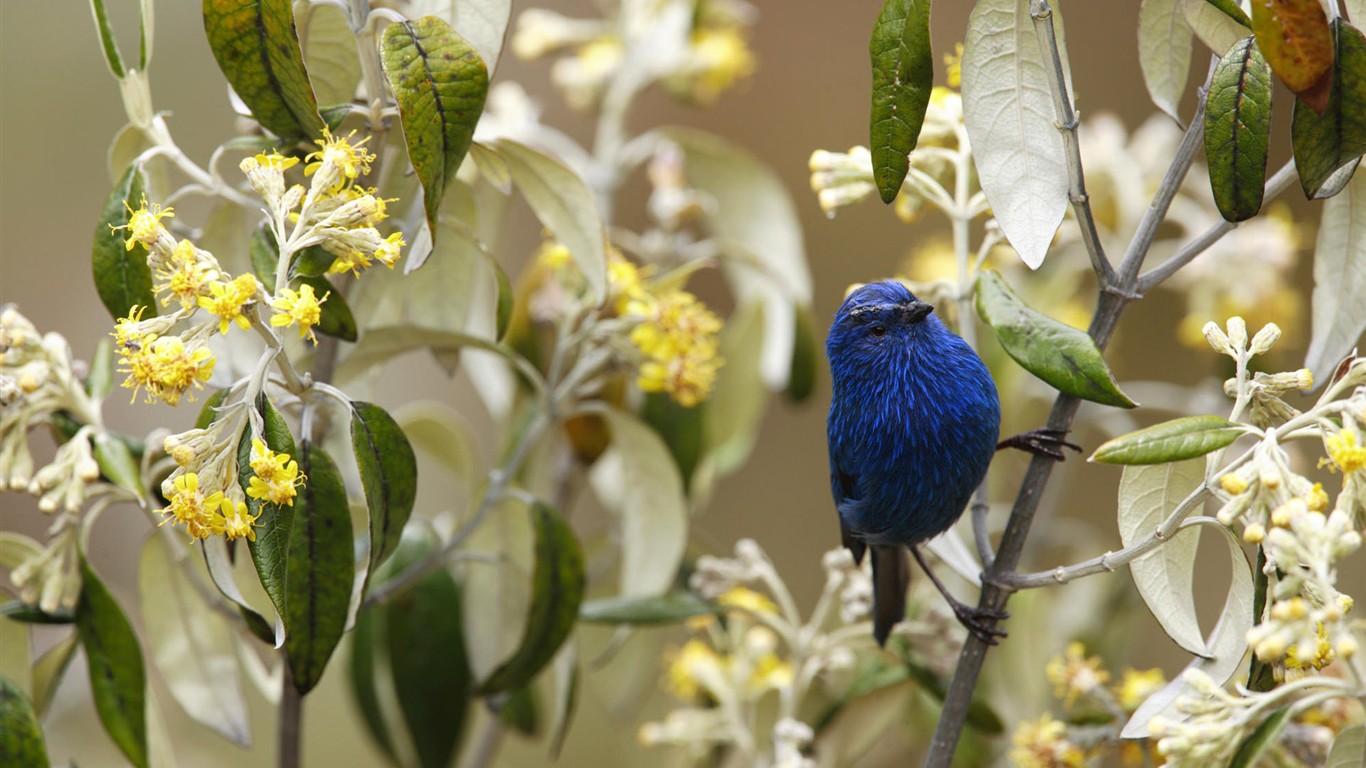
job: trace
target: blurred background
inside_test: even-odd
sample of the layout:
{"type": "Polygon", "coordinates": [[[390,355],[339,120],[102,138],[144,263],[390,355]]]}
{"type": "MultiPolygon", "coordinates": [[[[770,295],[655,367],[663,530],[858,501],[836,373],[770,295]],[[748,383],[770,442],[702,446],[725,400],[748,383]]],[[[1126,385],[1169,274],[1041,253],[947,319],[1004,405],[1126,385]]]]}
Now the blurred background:
{"type": "MultiPolygon", "coordinates": [[[[0,302],[15,302],[41,331],[60,330],[83,359],[112,328],[89,279],[90,242],[96,218],[110,187],[105,158],[108,144],[125,120],[116,85],[102,60],[87,2],[77,0],[7,0],[0,4],[0,232],[0,302]]],[[[751,41],[759,65],[755,74],[708,109],[679,105],[657,90],[642,96],[631,116],[631,127],[676,124],[704,128],[748,148],[775,169],[790,190],[802,218],[821,334],[848,285],[894,274],[917,248],[947,234],[947,222],[930,214],[908,227],[874,200],[825,217],[808,188],[810,152],[867,144],[868,38],[881,3],[760,2],[751,41]]],[[[712,503],[692,528],[695,551],[727,554],[742,536],[762,542],[802,604],[809,607],[823,580],[819,556],[839,542],[828,490],[824,422],[829,390],[823,364],[817,392],[801,405],[774,399],[749,465],[720,483],[712,503]]],[[[1157,628],[1122,572],[1013,602],[1019,618],[1006,625],[1013,635],[993,657],[985,679],[1034,693],[1010,698],[1046,702],[1043,666],[1075,634],[1104,652],[1111,668],[1162,666],[1172,675],[1187,659],[1157,628]],[[1104,605],[1106,620],[1078,612],[1104,605]]],[[[156,108],[170,112],[170,128],[188,154],[202,165],[234,125],[225,84],[206,45],[198,2],[159,2],[151,79],[156,108]]],[[[1083,120],[1108,111],[1132,131],[1154,112],[1140,78],[1135,37],[1138,1],[1066,4],[1067,43],[1083,120]]],[[[1119,548],[1113,499],[1120,469],[1072,460],[1054,474],[1023,565],[1035,571],[1119,548]]],[[[660,718],[670,705],[647,658],[640,679],[616,680],[612,665],[589,676],[560,765],[629,766],[666,757],[640,748],[632,734],[643,720],[660,718]],[[621,686],[643,690],[645,705],[624,707],[621,686]]],[[[1227,375],[1213,354],[1176,341],[1187,306],[1180,295],[1166,291],[1130,307],[1108,357],[1121,383],[1151,378],[1184,384],[1227,375]]],[[[306,701],[304,754],[307,765],[359,765],[379,762],[358,724],[339,668],[306,701]]],[[[78,658],[44,724],[54,764],[119,765],[122,760],[97,724],[78,658]]],[[[274,755],[273,710],[259,695],[251,694],[255,745],[249,756],[207,734],[164,701],[181,765],[265,765],[274,755]]],[[[1301,247],[1281,289],[1296,300],[1275,364],[1299,368],[1307,341],[1309,261],[1317,212],[1294,188],[1283,196],[1301,247]]],[[[147,532],[140,512],[114,509],[97,526],[92,558],[134,616],[136,548],[147,532]]],[[[568,107],[548,79],[548,62],[520,62],[506,51],[494,81],[517,80],[542,104],[544,120],[587,142],[592,124],[568,107]]],[[[455,398],[475,407],[464,382],[450,383],[428,359],[409,356],[401,383],[385,384],[376,399],[394,405],[419,397],[455,398]]],[[[139,434],[155,426],[188,428],[196,406],[130,405],[115,394],[105,415],[117,428],[139,434]]],[[[923,722],[899,724],[859,765],[904,765],[908,751],[929,738],[923,722]]],[[[1226,561],[1211,546],[1197,567],[1201,607],[1215,615],[1228,580],[1226,561]]],[[[936,50],[945,51],[961,40],[971,3],[937,3],[932,23],[936,50]]],[[[4,494],[1,528],[40,536],[46,521],[27,496],[4,494]]],[[[1039,426],[1046,415],[1045,400],[1003,390],[1007,413],[1003,434],[1039,426]]],[[[520,207],[508,226],[508,254],[530,255],[539,241],[539,225],[520,207]]],[[[1028,458],[1004,453],[993,468],[993,501],[1009,501],[1028,458]]],[[[136,49],[134,0],[106,0],[125,51],[136,49]]],[[[498,765],[536,765],[547,761],[543,745],[508,738],[498,765]]],[[[1288,157],[1288,109],[1282,108],[1273,131],[1272,169],[1288,157]]],[[[681,639],[662,630],[639,647],[653,656],[681,639]]],[[[1107,433],[1084,425],[1073,438],[1092,450],[1107,433]]],[[[548,4],[568,15],[593,15],[591,2],[548,4]]],[[[1197,44],[1192,80],[1204,72],[1205,50],[1197,44]]],[[[1343,580],[1362,584],[1361,556],[1343,580]]],[[[1068,267],[1049,259],[1033,280],[1068,267]]],[[[641,208],[633,204],[621,212],[628,227],[641,208]]],[[[1007,718],[1037,716],[1043,710],[1024,707],[1007,718]]],[[[1082,424],[1102,409],[1084,405],[1082,424]]],[[[637,178],[622,199],[646,188],[637,178]]],[[[703,281],[701,292],[719,290],[719,281],[703,281]]],[[[1137,413],[1144,423],[1166,415],[1137,413]]],[[[38,648],[53,637],[40,630],[38,648]]]]}

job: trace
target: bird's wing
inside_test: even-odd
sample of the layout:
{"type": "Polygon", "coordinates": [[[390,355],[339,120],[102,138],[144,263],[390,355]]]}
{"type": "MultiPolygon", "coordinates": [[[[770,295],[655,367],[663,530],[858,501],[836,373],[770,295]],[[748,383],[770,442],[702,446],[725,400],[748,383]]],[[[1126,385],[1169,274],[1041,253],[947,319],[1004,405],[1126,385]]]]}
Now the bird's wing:
{"type": "Polygon", "coordinates": [[[850,529],[845,521],[845,512],[861,502],[856,476],[847,470],[848,461],[841,461],[843,452],[838,444],[830,442],[830,466],[832,493],[836,507],[840,514],[840,528],[842,544],[849,549],[856,563],[861,563],[866,550],[866,543],[850,529]]]}

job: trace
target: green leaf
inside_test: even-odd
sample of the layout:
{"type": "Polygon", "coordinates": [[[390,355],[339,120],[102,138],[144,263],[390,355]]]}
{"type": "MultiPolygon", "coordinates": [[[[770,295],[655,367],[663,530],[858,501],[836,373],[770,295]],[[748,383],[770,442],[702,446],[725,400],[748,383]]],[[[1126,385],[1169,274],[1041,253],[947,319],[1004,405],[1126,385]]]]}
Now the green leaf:
{"type": "Polygon", "coordinates": [[[466,721],[472,683],[463,637],[461,593],[448,571],[436,571],[393,599],[386,608],[388,658],[398,702],[421,765],[425,768],[443,768],[451,763],[460,743],[466,721]]]}
{"type": "Polygon", "coordinates": [[[597,599],[584,602],[580,609],[580,619],[587,622],[640,625],[674,624],[695,616],[718,613],[717,605],[692,592],[670,592],[661,595],[651,596],[622,596],[597,599]]]}
{"type": "Polygon", "coordinates": [[[324,277],[297,276],[291,282],[296,285],[310,285],[318,299],[327,298],[320,305],[321,311],[319,321],[315,327],[317,332],[349,342],[355,342],[358,338],[358,330],[356,320],[343,294],[333,288],[332,284],[324,277]]]}
{"type": "Polygon", "coordinates": [[[317,684],[344,631],[354,576],[352,528],[344,484],[336,466],[323,451],[305,440],[300,443],[299,470],[305,479],[292,508],[285,511],[294,518],[289,537],[284,585],[284,606],[282,617],[286,632],[284,647],[295,687],[305,695],[317,684]]]}
{"type": "Polygon", "coordinates": [[[1251,768],[1259,764],[1260,759],[1277,740],[1290,721],[1292,710],[1287,706],[1274,711],[1242,742],[1229,765],[1229,768],[1251,768]]]}
{"type": "Polygon", "coordinates": [[[100,339],[90,360],[90,369],[85,381],[85,388],[88,395],[95,400],[103,400],[112,388],[114,369],[113,343],[108,337],[100,339]]]}
{"type": "Polygon", "coordinates": [[[165,536],[158,532],[149,537],[143,547],[138,569],[139,593],[150,657],[176,700],[191,718],[239,746],[250,747],[251,739],[246,704],[240,681],[233,629],[222,616],[209,605],[193,583],[201,574],[187,575],[182,568],[192,566],[192,561],[178,566],[165,536]]]}
{"type": "MultiPolygon", "coordinates": [[[[711,197],[716,204],[705,209],[706,227],[723,254],[722,271],[739,307],[755,301],[763,303],[764,337],[755,361],[768,389],[778,391],[788,384],[794,352],[794,313],[812,306],[812,286],[800,221],[787,187],[775,171],[746,149],[712,134],[672,127],[663,133],[685,152],[687,182],[711,197]]],[[[727,357],[727,365],[737,364],[735,358],[727,357]]]]}
{"type": "Polygon", "coordinates": [[[1358,160],[1366,150],[1366,36],[1340,19],[1334,19],[1332,29],[1336,51],[1335,66],[1326,104],[1321,115],[1297,97],[1293,111],[1291,138],[1296,167],[1306,197],[1315,198],[1337,170],[1358,160]]]}
{"type": "Polygon", "coordinates": [[[142,486],[140,466],[129,447],[124,441],[106,431],[97,434],[93,441],[93,454],[101,470],[102,475],[111,482],[128,491],[141,500],[146,496],[142,486]]]}
{"type": "Polygon", "coordinates": [[[514,690],[508,694],[497,710],[499,720],[524,736],[535,737],[539,735],[541,725],[537,699],[533,687],[528,686],[514,690]]]}
{"type": "Polygon", "coordinates": [[[573,629],[582,599],[585,585],[584,559],[582,549],[572,529],[557,512],[545,504],[538,502],[530,507],[535,534],[535,565],[532,580],[532,597],[522,638],[516,651],[479,686],[480,693],[487,694],[519,688],[530,682],[553,657],[573,629]]]}
{"type": "Polygon", "coordinates": [[[1315,105],[1315,109],[1321,111],[1326,97],[1322,87],[1332,75],[1334,56],[1334,43],[1327,19],[1319,0],[1251,0],[1251,21],[1258,48],[1266,58],[1271,69],[1291,91],[1315,105]]]}
{"type": "Polygon", "coordinates": [[[1178,0],[1180,9],[1195,35],[1213,52],[1217,55],[1227,50],[1238,41],[1250,33],[1251,29],[1250,20],[1242,10],[1236,6],[1236,0],[1178,0]],[[1215,5],[1226,5],[1235,9],[1236,17],[1215,5]]]}
{"type": "Polygon", "coordinates": [[[1242,27],[1251,29],[1252,23],[1246,12],[1241,8],[1236,0],[1197,0],[1219,11],[1242,27]]]}
{"type": "Polygon", "coordinates": [[[686,407],[678,403],[664,392],[645,393],[639,417],[658,434],[669,450],[678,469],[685,493],[700,460],[704,444],[704,416],[708,404],[704,402],[692,407],[686,407]]]}
{"type": "Polygon", "coordinates": [[[352,643],[348,671],[351,691],[361,715],[361,719],[374,743],[394,763],[398,763],[397,753],[383,711],[376,675],[380,665],[376,663],[380,652],[380,632],[384,631],[382,620],[383,605],[360,612],[353,630],[349,633],[352,643]]]}
{"type": "Polygon", "coordinates": [[[28,768],[46,768],[49,764],[42,732],[38,719],[29,700],[14,682],[4,677],[0,677],[0,764],[28,768]]]}
{"type": "MultiPolygon", "coordinates": [[[[286,570],[292,530],[296,519],[296,508],[278,506],[247,495],[246,501],[250,514],[257,516],[255,541],[249,541],[249,549],[262,586],[280,616],[284,616],[286,600],[286,570]]],[[[294,441],[284,418],[269,400],[263,396],[258,399],[257,409],[263,418],[264,432],[261,438],[267,447],[278,454],[287,454],[297,461],[294,441]]],[[[250,488],[250,480],[256,476],[249,463],[254,432],[249,424],[244,430],[238,448],[238,470],[239,482],[244,492],[250,488]]]]}
{"type": "Polygon", "coordinates": [[[978,314],[993,330],[1002,346],[1013,359],[1029,372],[1064,394],[1111,406],[1133,408],[1137,405],[1120,390],[1099,349],[1089,335],[1030,308],[1019,299],[995,270],[984,270],[978,279],[976,303],[978,314]]]}
{"type": "Polygon", "coordinates": [[[5,606],[0,606],[0,678],[9,678],[21,691],[28,695],[33,689],[33,653],[31,628],[22,622],[12,620],[2,614],[5,606]]]}
{"type": "Polygon", "coordinates": [[[1337,734],[1323,768],[1353,768],[1357,766],[1366,765],[1366,724],[1357,724],[1345,728],[1337,734]]]}
{"type": "Polygon", "coordinates": [[[146,682],[143,659],[131,624],[113,596],[95,573],[81,551],[79,558],[83,587],[76,609],[77,632],[86,653],[91,691],[97,713],[107,733],[131,763],[142,768],[148,765],[147,732],[145,717],[146,682]]]}
{"type": "Polygon", "coordinates": [[[468,42],[440,18],[429,16],[420,19],[393,23],[386,27],[382,39],[381,62],[398,107],[409,158],[423,189],[428,224],[435,233],[438,210],[447,185],[468,152],[476,124],[481,116],[488,89],[488,71],[480,56],[468,42]]]}
{"type": "Polygon", "coordinates": [[[133,306],[147,307],[151,314],[156,315],[156,305],[151,270],[147,262],[148,250],[140,243],[134,242],[131,250],[125,246],[127,231],[118,227],[127,227],[130,217],[128,206],[136,207],[145,196],[146,178],[140,165],[134,164],[127,169],[107,198],[94,231],[92,254],[92,268],[96,290],[104,306],[115,320],[128,316],[133,306]]]}
{"type": "Polygon", "coordinates": [[[1101,445],[1088,460],[1111,464],[1159,464],[1195,458],[1229,445],[1246,432],[1248,427],[1218,416],[1206,415],[1178,418],[1114,438],[1101,445]]]}
{"type": "Polygon", "coordinates": [[[1139,12],[1138,40],[1140,65],[1145,85],[1155,105],[1180,124],[1179,104],[1186,91],[1192,52],[1193,33],[1180,6],[1180,0],[1143,0],[1139,12]]]}
{"type": "Polygon", "coordinates": [[[370,565],[372,572],[388,558],[397,547],[405,525],[413,509],[417,487],[417,465],[413,448],[398,423],[383,409],[371,403],[352,401],[351,406],[351,439],[369,511],[371,544],[370,565]]]}
{"type": "Polygon", "coordinates": [[[238,586],[234,574],[233,564],[229,554],[229,544],[225,539],[216,537],[202,541],[200,546],[207,572],[211,580],[220,593],[236,605],[248,631],[263,642],[275,648],[281,647],[283,641],[283,627],[274,625],[263,617],[247,600],[238,586]]]}
{"type": "Polygon", "coordinates": [[[91,0],[91,6],[99,36],[100,44],[110,71],[117,79],[122,80],[125,76],[126,71],[108,16],[103,0],[91,0]]]}
{"type": "Polygon", "coordinates": [[[786,391],[786,395],[791,401],[799,403],[805,401],[814,390],[821,350],[821,344],[816,335],[816,321],[809,306],[797,307],[795,315],[795,327],[793,343],[793,353],[786,391]]]}
{"type": "Polygon", "coordinates": [[[233,89],[261,125],[281,138],[321,138],[324,124],[305,66],[296,31],[291,0],[203,0],[202,7],[205,31],[216,61],[233,89]]]}
{"type": "Polygon", "coordinates": [[[491,145],[503,161],[513,181],[539,219],[570,252],[590,288],[590,298],[597,302],[605,295],[606,281],[605,237],[601,217],[594,194],[585,181],[559,160],[523,144],[507,139],[499,139],[491,145]]]}
{"type": "Polygon", "coordinates": [[[908,171],[908,155],[915,148],[933,86],[933,62],[929,29],[931,0],[886,0],[874,27],[869,47],[872,65],[872,90],[870,132],[870,144],[874,178],[884,203],[891,203],[898,193],[908,171]]]}
{"type": "Polygon", "coordinates": [[[1325,382],[1340,360],[1359,344],[1361,336],[1366,330],[1366,303],[1359,298],[1366,294],[1366,173],[1358,172],[1340,193],[1324,202],[1314,253],[1311,338],[1305,364],[1312,372],[1316,381],[1325,382]]]}
{"type": "Polygon", "coordinates": [[[222,389],[214,392],[206,398],[195,422],[195,429],[207,429],[216,418],[218,414],[216,409],[222,405],[228,393],[229,389],[222,389]]]}
{"type": "Polygon", "coordinates": [[[72,661],[79,643],[79,632],[72,632],[58,641],[40,656],[33,665],[33,701],[36,712],[40,718],[44,716],[50,706],[56,691],[72,661]]]}
{"type": "Polygon", "coordinates": [[[1228,221],[1239,222],[1254,216],[1260,210],[1264,189],[1272,98],[1271,70],[1258,48],[1254,36],[1247,36],[1225,53],[1215,69],[1209,91],[1205,119],[1205,148],[1211,185],[1216,204],[1222,216],[1228,221]]]}
{"type": "Polygon", "coordinates": [[[629,414],[602,405],[585,411],[600,414],[607,422],[612,436],[610,449],[591,468],[588,480],[605,506],[619,517],[621,556],[620,592],[624,595],[662,594],[674,584],[686,546],[689,518],[678,467],[663,440],[656,432],[629,414]]]}
{"type": "MultiPolygon", "coordinates": [[[[1069,181],[1064,144],[1057,126],[1058,119],[1047,72],[1053,66],[1051,56],[1043,51],[1027,3],[1020,0],[979,0],[973,7],[965,37],[961,71],[964,121],[980,178],[981,187],[1004,234],[1028,267],[1035,269],[1041,266],[1069,204],[1069,181]]],[[[1056,8],[1047,22],[1054,25],[1065,74],[1068,70],[1060,17],[1056,8]]]]}
{"type": "Polygon", "coordinates": [[[43,611],[40,607],[26,604],[16,598],[0,604],[0,616],[25,624],[64,625],[75,623],[75,614],[64,609],[58,609],[54,612],[50,613],[43,611]]]}
{"type": "Polygon", "coordinates": [[[713,465],[718,476],[736,471],[747,460],[757,439],[767,400],[760,361],[767,334],[768,317],[765,303],[750,301],[738,305],[727,320],[720,337],[720,356],[726,361],[719,371],[716,384],[703,412],[704,419],[703,434],[707,442],[705,456],[713,465]]]}
{"type": "Polygon", "coordinates": [[[495,315],[495,331],[494,338],[500,341],[504,339],[512,319],[514,308],[514,297],[512,285],[506,272],[491,255],[485,253],[485,258],[495,276],[497,288],[497,297],[495,315]]]}
{"type": "MultiPolygon", "coordinates": [[[[1181,647],[1192,654],[1204,656],[1209,653],[1196,611],[1194,591],[1194,563],[1199,539],[1198,530],[1175,537],[1153,551],[1131,562],[1130,571],[1140,595],[1167,635],[1181,647]]],[[[1120,481],[1118,501],[1118,526],[1123,546],[1129,547],[1155,530],[1173,512],[1183,499],[1204,483],[1205,461],[1192,460],[1165,464],[1126,466],[1120,481]]]]}

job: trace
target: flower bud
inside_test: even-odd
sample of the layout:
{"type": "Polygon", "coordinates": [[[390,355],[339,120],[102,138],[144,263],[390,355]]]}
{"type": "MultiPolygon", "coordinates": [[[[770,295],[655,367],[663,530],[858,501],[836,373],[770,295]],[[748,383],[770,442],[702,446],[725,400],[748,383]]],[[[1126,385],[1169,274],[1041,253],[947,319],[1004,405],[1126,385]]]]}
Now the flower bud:
{"type": "Polygon", "coordinates": [[[1210,321],[1204,325],[1202,331],[1210,346],[1217,352],[1224,354],[1235,354],[1230,344],[1227,336],[1217,323],[1210,321]]]}
{"type": "Polygon", "coordinates": [[[1228,319],[1226,326],[1229,344],[1236,350],[1241,350],[1246,349],[1248,341],[1246,325],[1243,319],[1237,315],[1228,319]]]}
{"type": "Polygon", "coordinates": [[[1249,487],[1247,481],[1236,473],[1229,473],[1222,476],[1220,482],[1223,489],[1227,492],[1233,495],[1238,495],[1244,493],[1249,487]]]}
{"type": "Polygon", "coordinates": [[[1250,342],[1249,351],[1250,355],[1258,355],[1265,352],[1278,341],[1282,334],[1281,329],[1274,323],[1269,323],[1260,329],[1250,342]]]}
{"type": "Polygon", "coordinates": [[[1256,544],[1261,542],[1265,539],[1266,533],[1264,526],[1259,523],[1252,523],[1247,526],[1244,531],[1243,538],[1245,542],[1256,544]]]}

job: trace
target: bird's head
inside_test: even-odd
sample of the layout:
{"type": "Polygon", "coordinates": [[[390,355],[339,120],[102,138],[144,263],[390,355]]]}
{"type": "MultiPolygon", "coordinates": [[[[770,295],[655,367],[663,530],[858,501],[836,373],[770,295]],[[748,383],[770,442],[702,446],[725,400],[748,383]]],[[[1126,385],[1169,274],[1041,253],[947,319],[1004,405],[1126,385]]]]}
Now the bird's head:
{"type": "Polygon", "coordinates": [[[827,342],[827,352],[832,358],[841,354],[878,356],[897,348],[903,349],[939,324],[931,315],[933,306],[916,298],[903,284],[895,281],[883,281],[860,286],[849,294],[837,312],[827,342]]]}

